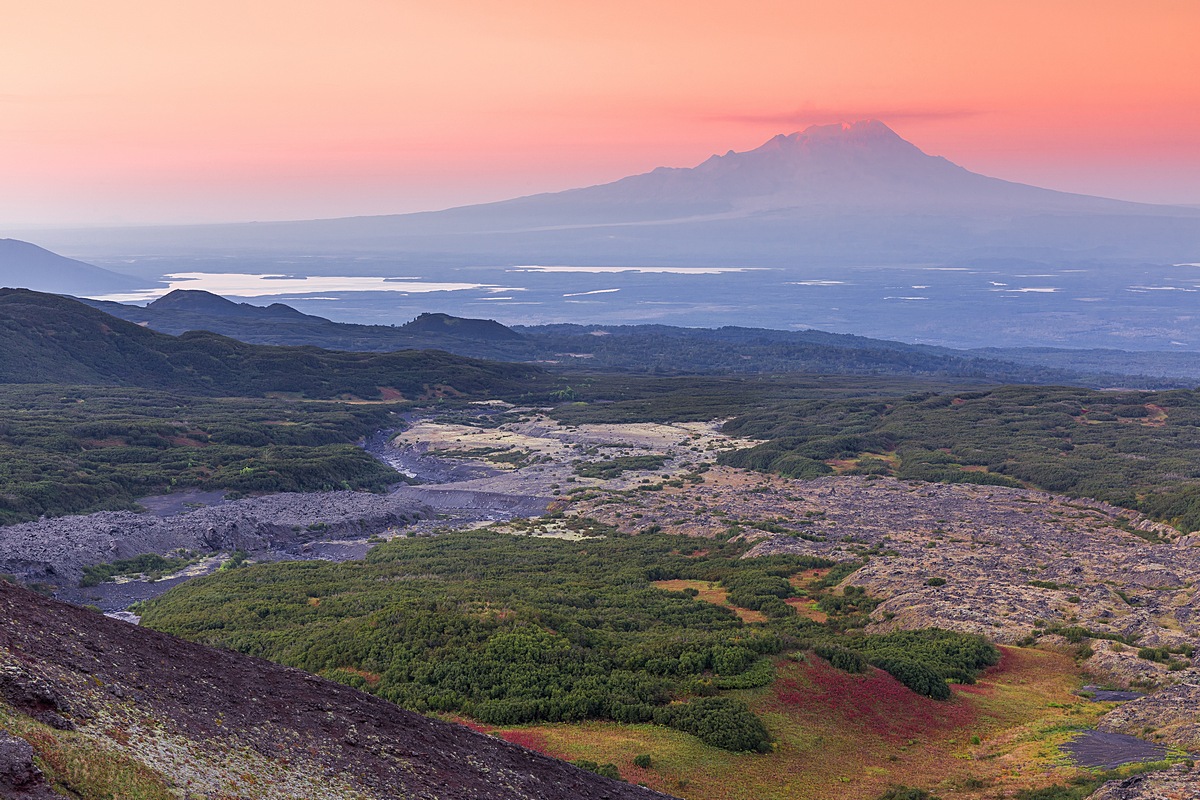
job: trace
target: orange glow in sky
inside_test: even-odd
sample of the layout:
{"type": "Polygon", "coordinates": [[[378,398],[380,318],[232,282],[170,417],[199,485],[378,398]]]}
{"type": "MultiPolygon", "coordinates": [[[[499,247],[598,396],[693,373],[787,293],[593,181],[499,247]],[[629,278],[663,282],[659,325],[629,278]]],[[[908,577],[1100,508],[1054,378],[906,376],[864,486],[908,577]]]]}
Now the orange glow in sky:
{"type": "Polygon", "coordinates": [[[604,182],[662,165],[691,166],[717,151],[751,149],[773,135],[818,123],[877,117],[919,146],[978,172],[1059,189],[1149,201],[1200,204],[1200,8],[1198,0],[758,0],[607,0],[598,3],[551,0],[44,0],[0,0],[5,25],[0,30],[0,224],[121,223],[306,218],[424,210],[604,182]]]}

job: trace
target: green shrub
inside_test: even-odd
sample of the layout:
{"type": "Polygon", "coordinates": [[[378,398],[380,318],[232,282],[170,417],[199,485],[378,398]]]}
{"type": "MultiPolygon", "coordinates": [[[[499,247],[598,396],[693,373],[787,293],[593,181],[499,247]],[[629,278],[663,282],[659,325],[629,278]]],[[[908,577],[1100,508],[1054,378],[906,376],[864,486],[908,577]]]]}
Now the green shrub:
{"type": "Polygon", "coordinates": [[[886,655],[872,659],[872,664],[886,671],[914,692],[939,700],[949,699],[951,695],[947,682],[933,670],[914,660],[898,656],[886,655]]]}
{"type": "Polygon", "coordinates": [[[595,478],[607,480],[616,478],[628,471],[651,471],[660,470],[666,463],[666,457],[661,455],[647,455],[643,456],[621,456],[607,461],[589,462],[582,462],[575,465],[574,470],[575,475],[588,478],[595,478]]]}
{"type": "Polygon", "coordinates": [[[745,689],[758,688],[769,685],[774,679],[776,673],[774,665],[770,658],[760,658],[749,668],[739,674],[732,676],[725,676],[719,675],[713,679],[713,685],[719,689],[745,689]]]}
{"type": "Polygon", "coordinates": [[[111,580],[115,577],[127,575],[131,576],[144,574],[152,581],[179,570],[196,560],[190,557],[166,557],[152,553],[108,563],[85,566],[79,586],[84,587],[92,587],[111,580]]]}
{"type": "Polygon", "coordinates": [[[769,469],[785,477],[797,479],[811,479],[831,474],[834,470],[824,462],[798,455],[784,455],[774,460],[770,465],[769,469]]]}
{"type": "Polygon", "coordinates": [[[655,710],[655,721],[693,735],[711,746],[733,751],[769,752],[771,738],[763,722],[740,700],[722,697],[697,698],[684,704],[676,704],[662,707],[655,710]]]}
{"type": "Polygon", "coordinates": [[[818,644],[814,648],[815,654],[829,662],[835,668],[851,673],[860,674],[866,672],[868,665],[867,660],[859,653],[837,645],[818,644]]]}

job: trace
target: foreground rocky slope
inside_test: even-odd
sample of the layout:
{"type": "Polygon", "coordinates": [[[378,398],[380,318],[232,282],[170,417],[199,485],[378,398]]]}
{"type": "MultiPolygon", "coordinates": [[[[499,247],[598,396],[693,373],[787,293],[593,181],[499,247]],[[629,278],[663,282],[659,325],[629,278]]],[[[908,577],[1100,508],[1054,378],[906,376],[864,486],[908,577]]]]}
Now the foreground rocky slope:
{"type": "Polygon", "coordinates": [[[1,740],[0,797],[51,797],[51,787],[71,796],[95,775],[81,775],[61,753],[73,749],[106,754],[147,785],[162,789],[157,796],[287,798],[579,798],[583,800],[665,797],[649,790],[613,781],[462,727],[428,719],[347,687],[260,660],[197,645],[50,600],[0,581],[0,724],[10,732],[1,740]],[[29,767],[30,744],[48,771],[40,776],[29,767]]]}

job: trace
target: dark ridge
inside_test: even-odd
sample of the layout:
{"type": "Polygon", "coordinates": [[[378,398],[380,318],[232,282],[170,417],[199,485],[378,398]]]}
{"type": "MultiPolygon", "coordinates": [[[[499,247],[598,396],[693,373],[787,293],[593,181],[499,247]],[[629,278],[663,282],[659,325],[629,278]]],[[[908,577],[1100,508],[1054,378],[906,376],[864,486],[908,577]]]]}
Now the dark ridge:
{"type": "Polygon", "coordinates": [[[492,320],[460,318],[442,313],[423,313],[412,321],[400,327],[403,331],[414,333],[442,335],[486,341],[507,341],[520,340],[522,336],[509,328],[492,320]]]}
{"type": "Polygon", "coordinates": [[[190,331],[207,330],[249,343],[298,346],[311,345],[333,350],[365,352],[386,352],[411,349],[437,349],[478,358],[521,360],[531,357],[520,345],[523,336],[493,320],[456,318],[445,314],[424,314],[403,326],[345,324],[303,313],[281,303],[265,307],[233,302],[212,293],[196,290],[176,290],[144,307],[81,298],[80,302],[123,319],[172,335],[180,335],[190,331]]]}
{"type": "Polygon", "coordinates": [[[149,304],[146,308],[156,311],[171,311],[188,312],[223,317],[236,317],[250,319],[270,318],[277,319],[320,319],[305,314],[279,302],[264,307],[243,303],[237,303],[215,294],[201,290],[186,290],[178,289],[170,292],[149,304]]]}
{"type": "Polygon", "coordinates": [[[728,326],[716,329],[688,328],[652,324],[611,326],[568,324],[507,327],[491,320],[467,319],[429,312],[400,327],[343,323],[301,313],[280,304],[267,308],[238,304],[208,293],[191,291],[166,308],[159,301],[146,307],[87,300],[82,302],[124,319],[170,334],[207,329],[251,344],[308,345],[337,350],[371,352],[433,348],[473,358],[548,363],[557,368],[671,375],[807,373],[949,378],[1008,383],[1083,385],[1097,387],[1120,386],[1157,389],[1191,387],[1200,377],[1200,370],[1181,353],[1169,362],[1148,353],[1109,352],[1093,358],[1074,360],[1079,351],[1058,350],[1038,355],[1022,350],[962,350],[811,330],[790,331],[728,326]]]}
{"type": "Polygon", "coordinates": [[[410,350],[384,353],[340,352],[310,347],[286,347],[249,344],[206,331],[192,331],[176,337],[115,317],[74,299],[18,289],[0,289],[0,326],[5,346],[0,351],[0,383],[41,383],[113,385],[168,389],[212,395],[260,396],[269,393],[289,393],[311,398],[416,399],[429,396],[487,395],[528,391],[544,373],[534,366],[488,362],[437,351],[410,350]]]}

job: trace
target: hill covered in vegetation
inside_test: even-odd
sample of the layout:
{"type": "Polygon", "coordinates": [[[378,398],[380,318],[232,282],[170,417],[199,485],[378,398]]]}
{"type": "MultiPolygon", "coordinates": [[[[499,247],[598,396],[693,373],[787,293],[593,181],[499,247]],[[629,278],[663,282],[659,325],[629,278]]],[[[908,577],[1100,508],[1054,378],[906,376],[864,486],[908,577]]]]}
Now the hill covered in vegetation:
{"type": "Polygon", "coordinates": [[[249,344],[208,332],[192,332],[176,337],[116,318],[72,299],[23,290],[0,289],[0,324],[5,346],[0,352],[0,383],[123,385],[213,395],[254,396],[280,392],[310,398],[412,399],[462,395],[482,396],[533,391],[546,380],[543,372],[534,366],[490,363],[441,352],[406,351],[383,353],[354,353],[327,351],[312,347],[275,347],[249,344]]]}
{"type": "Polygon", "coordinates": [[[469,319],[434,313],[424,314],[400,326],[340,323],[301,312],[280,302],[265,306],[235,302],[209,292],[198,290],[175,290],[142,307],[109,301],[80,299],[86,304],[112,315],[161,332],[176,335],[202,330],[221,334],[247,343],[288,346],[314,346],[333,350],[375,352],[415,349],[439,349],[473,357],[520,360],[531,352],[519,333],[492,320],[469,319]]]}

